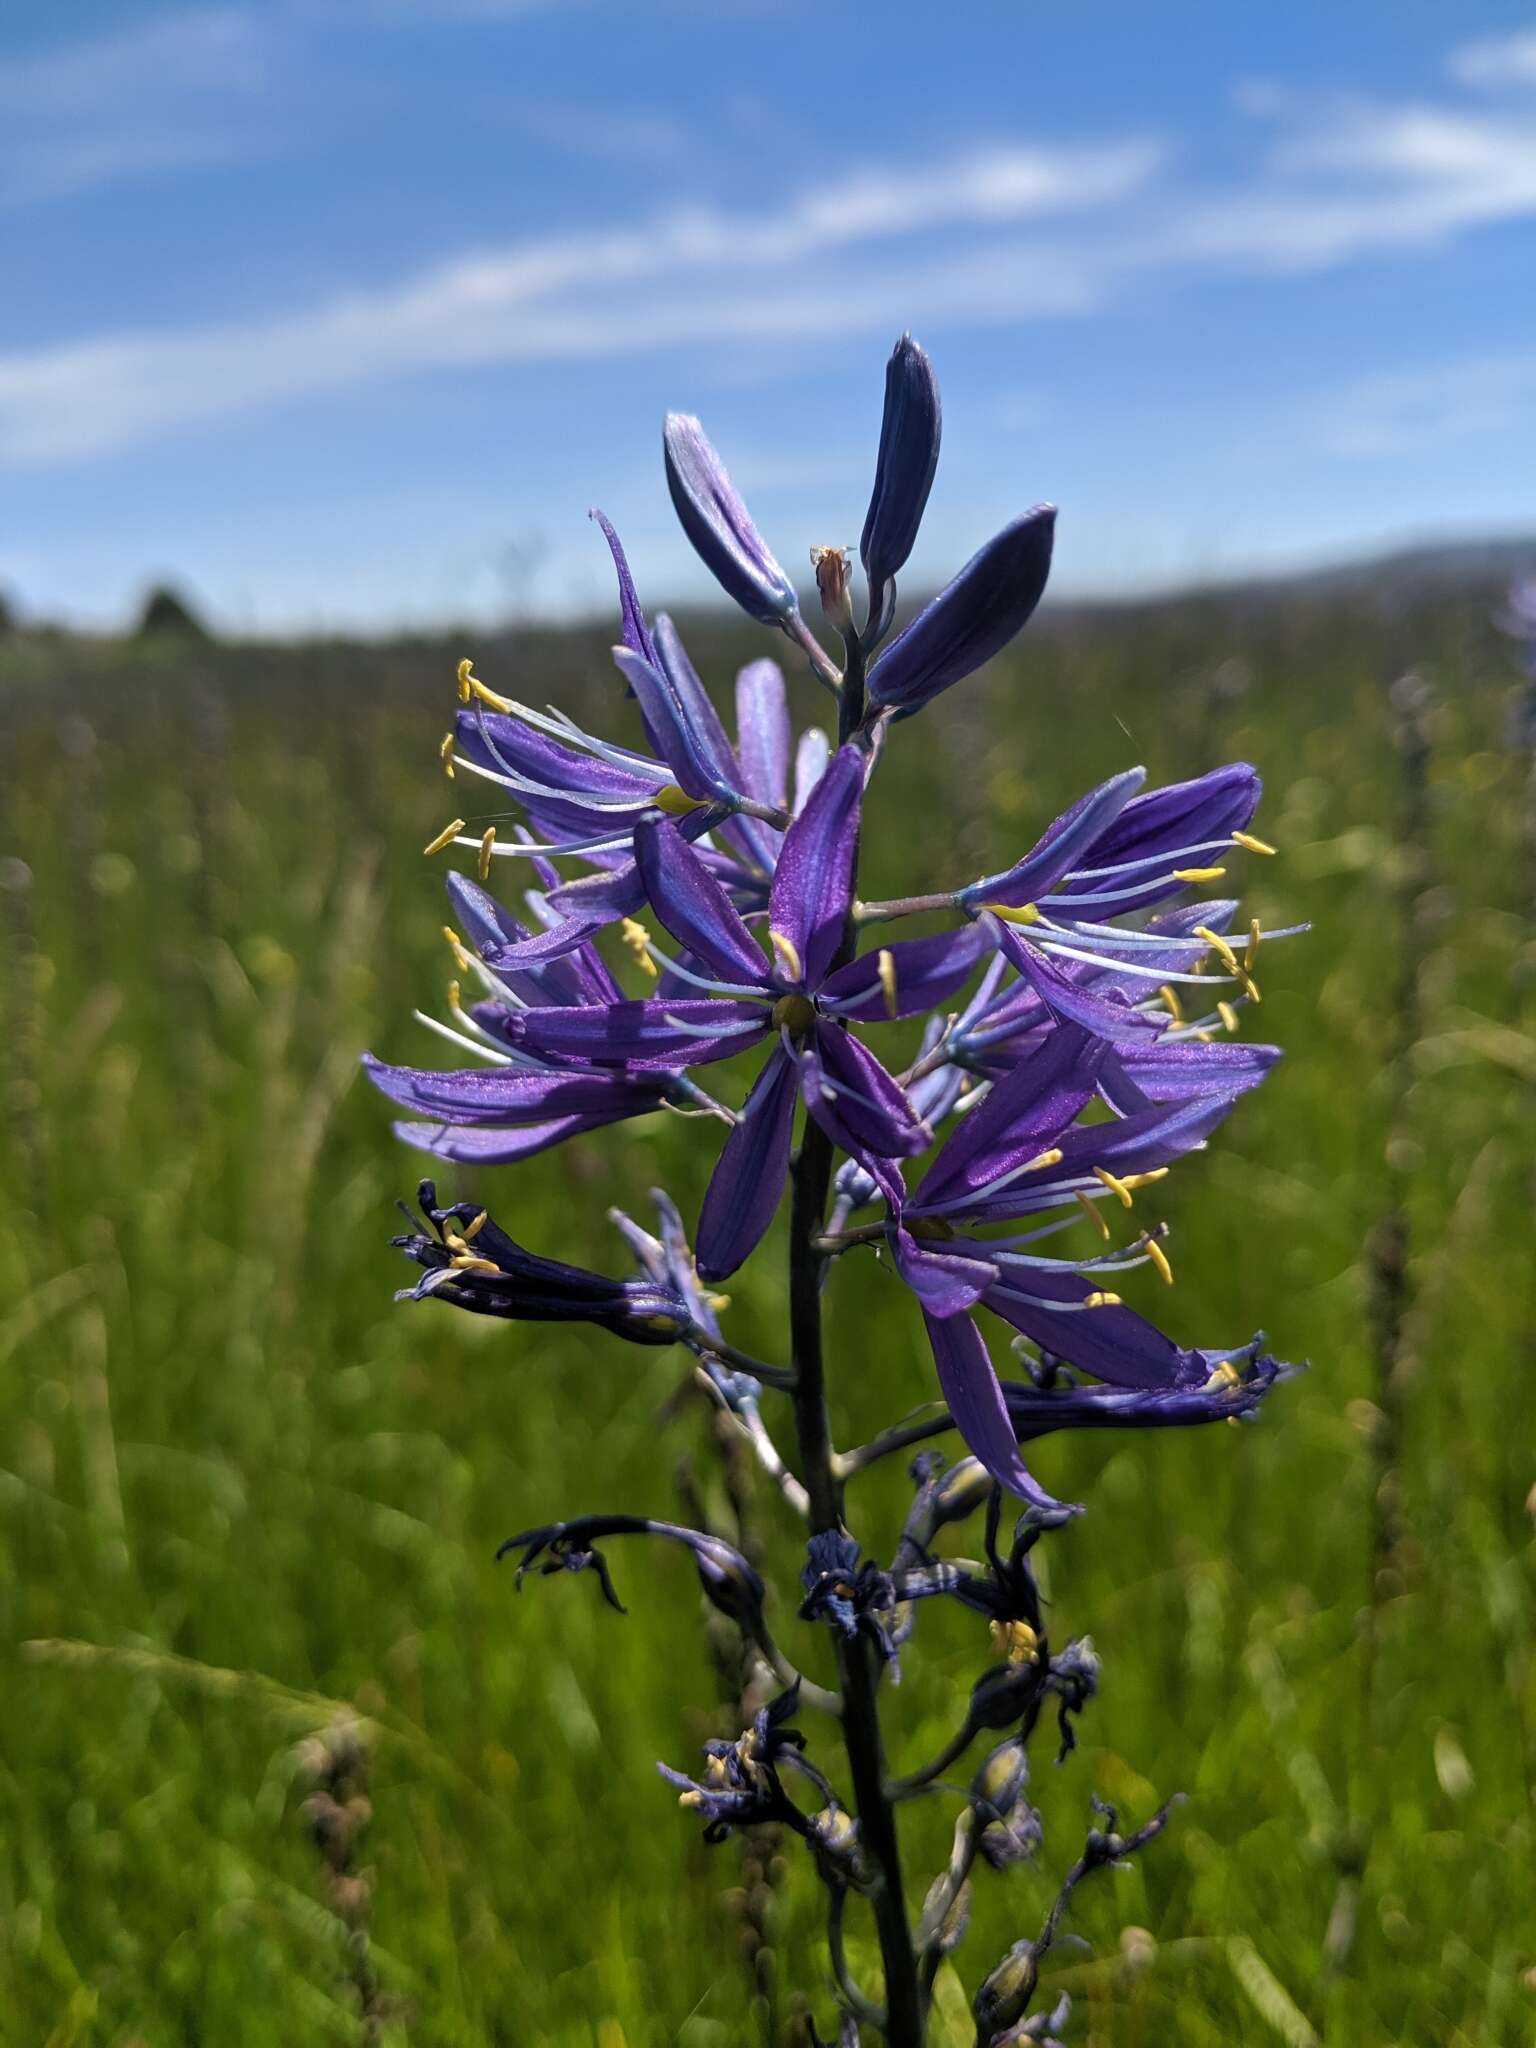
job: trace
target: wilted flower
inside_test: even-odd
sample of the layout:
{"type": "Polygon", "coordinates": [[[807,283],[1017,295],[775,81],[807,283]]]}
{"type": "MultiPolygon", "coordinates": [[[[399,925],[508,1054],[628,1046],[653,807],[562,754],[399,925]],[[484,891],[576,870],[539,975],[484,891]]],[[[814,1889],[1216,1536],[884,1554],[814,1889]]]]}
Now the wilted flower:
{"type": "Polygon", "coordinates": [[[713,1606],[754,1633],[760,1628],[765,1590],[760,1576],[738,1549],[716,1536],[664,1521],[613,1514],[589,1515],[524,1531],[505,1540],[496,1553],[498,1559],[517,1549],[523,1552],[515,1577],[519,1588],[526,1573],[536,1565],[541,1575],[590,1570],[597,1572],[605,1598],[618,1612],[626,1612],[618,1599],[604,1559],[596,1547],[598,1539],[619,1535],[650,1535],[681,1545],[693,1552],[702,1590],[713,1606]]]}
{"type": "Polygon", "coordinates": [[[662,1763],[656,1766],[661,1775],[680,1790],[680,1804],[697,1811],[706,1823],[704,1840],[714,1846],[735,1828],[764,1822],[783,1821],[806,1833],[805,1820],[783,1789],[777,1767],[805,1748],[805,1736],[785,1723],[798,1706],[798,1684],[788,1689],[759,1711],[752,1724],[735,1743],[715,1739],[704,1744],[705,1768],[699,1780],[690,1778],[662,1763]]]}

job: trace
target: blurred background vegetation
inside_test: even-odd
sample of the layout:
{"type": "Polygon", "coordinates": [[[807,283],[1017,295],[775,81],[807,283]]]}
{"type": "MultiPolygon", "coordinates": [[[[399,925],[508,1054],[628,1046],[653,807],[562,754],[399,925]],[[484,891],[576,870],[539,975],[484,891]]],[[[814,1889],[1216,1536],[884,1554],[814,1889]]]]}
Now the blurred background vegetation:
{"type": "MultiPolygon", "coordinates": [[[[356,1068],[360,1048],[432,1065],[438,1050],[409,1016],[447,977],[439,873],[418,854],[451,808],[433,763],[461,653],[495,686],[621,724],[605,629],[398,645],[220,646],[168,613],[132,641],[11,633],[0,643],[6,739],[0,862],[5,1060],[0,1278],[0,2039],[30,2044],[353,2042],[360,2033],[339,1905],[304,1831],[303,1741],[351,1711],[372,1751],[371,1928],[385,2040],[619,2048],[752,2042],[811,1998],[826,2025],[818,1888],[771,1845],[706,1850],[652,1769],[734,1729],[686,1557],[614,1545],[624,1620],[586,1579],[514,1586],[491,1555],[511,1529],[593,1507],[745,1519],[779,1588],[794,1586],[796,1534],[775,1495],[727,1471],[680,1355],[393,1304],[392,1203],[419,1175],[356,1068]]],[[[1099,1792],[1136,1822],[1176,1789],[1190,1801],[1136,1867],[1083,1888],[1055,1968],[1086,2043],[1520,2043],[1536,2026],[1532,1604],[1536,887],[1531,756],[1509,652],[1486,623],[1495,592],[1475,584],[1381,601],[1348,587],[1055,616],[983,676],[892,736],[872,811],[869,889],[936,888],[1005,861],[1092,780],[1140,759],[1162,780],[1247,756],[1267,778],[1254,909],[1318,929],[1270,954],[1254,1030],[1288,1057],[1167,1192],[1179,1286],[1158,1304],[1184,1342],[1237,1344],[1261,1322],[1280,1355],[1313,1361],[1249,1429],[1051,1440],[1035,1454],[1045,1482],[1091,1512],[1048,1546],[1056,1628],[1093,1634],[1106,1674],[1073,1758],[1035,1773],[1048,1833],[1042,1863],[978,1885],[964,1984],[1037,1921],[1099,1792]]],[[[714,1151],[688,1122],[659,1117],[490,1176],[441,1175],[537,1248],[623,1270],[603,1209],[663,1182],[692,1210],[714,1151]]],[[[839,1271],[830,1304],[838,1437],[851,1442],[933,1394],[921,1328],[903,1291],[870,1259],[839,1271]]],[[[910,1768],[941,1743],[989,1646],[974,1618],[929,1611],[886,1712],[896,1762],[910,1768]]],[[[771,1253],[735,1286],[730,1334],[763,1356],[783,1355],[783,1288],[771,1253]]],[[[864,1485],[857,1534],[888,1556],[908,1490],[898,1461],[864,1485]]],[[[946,1855],[951,1805],[939,1797],[903,1813],[916,1894],[946,1855]]],[[[705,619],[690,644],[721,686],[759,638],[705,619]]],[[[829,1656],[779,1592],[776,1628],[812,1672],[829,1656]]],[[[960,1980],[945,1977],[948,2038],[968,2042],[960,1980]]]]}

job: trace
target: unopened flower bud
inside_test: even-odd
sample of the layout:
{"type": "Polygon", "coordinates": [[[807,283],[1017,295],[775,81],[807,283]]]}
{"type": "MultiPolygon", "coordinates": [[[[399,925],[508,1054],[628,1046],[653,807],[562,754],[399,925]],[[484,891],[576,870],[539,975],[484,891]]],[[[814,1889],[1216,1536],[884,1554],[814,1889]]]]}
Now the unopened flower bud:
{"type": "Polygon", "coordinates": [[[982,1983],[973,2003],[979,2038],[989,2043],[1002,2031],[1015,2025],[1025,2014],[1037,1983],[1038,1967],[1033,1944],[1025,1939],[1015,1944],[982,1983]]]}
{"type": "Polygon", "coordinates": [[[852,629],[853,618],[849,587],[850,563],[847,551],[839,547],[825,545],[811,547],[810,556],[824,614],[829,624],[838,632],[845,633],[852,629]]]}
{"type": "Polygon", "coordinates": [[[993,1817],[1002,1818],[1009,1813],[1029,1782],[1028,1758],[1024,1743],[1016,1735],[995,1747],[975,1773],[970,1790],[971,1802],[993,1817]]]}

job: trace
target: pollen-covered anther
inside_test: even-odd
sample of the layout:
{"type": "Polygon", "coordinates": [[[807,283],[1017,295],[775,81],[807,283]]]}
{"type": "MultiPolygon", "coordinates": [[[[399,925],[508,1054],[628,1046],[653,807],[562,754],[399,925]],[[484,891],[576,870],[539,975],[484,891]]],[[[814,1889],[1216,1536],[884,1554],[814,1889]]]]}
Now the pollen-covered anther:
{"type": "Polygon", "coordinates": [[[1041,920],[1042,913],[1034,902],[1018,906],[1010,906],[994,902],[983,905],[982,909],[1006,923],[1024,926],[1032,926],[1041,920]]]}
{"type": "Polygon", "coordinates": [[[1216,1367],[1204,1385],[1203,1391],[1213,1391],[1224,1388],[1235,1387],[1242,1384],[1242,1375],[1236,1366],[1229,1360],[1221,1363],[1216,1367]]]}
{"type": "Polygon", "coordinates": [[[423,848],[423,855],[429,857],[435,855],[449,845],[464,830],[465,822],[464,818],[455,818],[423,848]]]}
{"type": "Polygon", "coordinates": [[[1039,1638],[1037,1632],[1023,1620],[994,1621],[990,1622],[990,1633],[998,1649],[1005,1654],[1009,1664],[1032,1664],[1038,1661],[1039,1638]]]}
{"type": "Polygon", "coordinates": [[[707,801],[689,796],[680,786],[674,783],[661,785],[652,798],[653,805],[668,816],[681,817],[698,810],[708,808],[707,801]]]}
{"type": "Polygon", "coordinates": [[[494,1261],[477,1255],[466,1250],[455,1254],[449,1262],[453,1270],[463,1272],[473,1272],[491,1275],[500,1275],[501,1269],[494,1261]]]}
{"type": "Polygon", "coordinates": [[[653,979],[658,977],[658,969],[650,951],[650,937],[644,926],[635,919],[625,917],[620,923],[620,935],[622,942],[640,969],[653,979]]]}
{"type": "Polygon", "coordinates": [[[461,703],[468,704],[472,697],[471,682],[473,666],[473,658],[464,658],[458,663],[456,672],[458,697],[461,703]]]}
{"type": "Polygon", "coordinates": [[[1110,1241],[1111,1235],[1109,1228],[1094,1202],[1081,1190],[1076,1190],[1075,1199],[1102,1239],[1106,1242],[1110,1241]]]}
{"type": "Polygon", "coordinates": [[[889,1018],[896,1019],[898,1012],[898,989],[894,954],[887,948],[881,948],[877,957],[877,972],[884,998],[885,1009],[889,1018]]]}
{"type": "Polygon", "coordinates": [[[489,878],[493,851],[496,840],[496,829],[494,825],[487,828],[481,839],[478,858],[478,874],[482,882],[489,878]]]}
{"type": "Polygon", "coordinates": [[[1256,917],[1250,921],[1248,941],[1243,958],[1243,967],[1250,975],[1257,961],[1262,936],[1260,920],[1256,917]]]}
{"type": "Polygon", "coordinates": [[[452,730],[444,735],[439,748],[439,756],[448,779],[455,779],[454,751],[455,735],[452,730]]]}
{"type": "Polygon", "coordinates": [[[1142,1248],[1166,1285],[1172,1286],[1175,1282],[1171,1264],[1157,1239],[1149,1234],[1144,1236],[1141,1241],[1142,1248]]]}
{"type": "Polygon", "coordinates": [[[501,713],[510,713],[515,709],[512,701],[491,690],[473,675],[473,659],[467,659],[459,662],[457,672],[458,692],[461,703],[467,704],[475,698],[491,709],[501,713]]]}
{"type": "Polygon", "coordinates": [[[1168,1177],[1171,1169],[1166,1166],[1125,1175],[1121,1181],[1121,1187],[1133,1191],[1168,1177]]]}
{"type": "Polygon", "coordinates": [[[798,948],[792,940],[779,931],[770,929],[768,936],[779,966],[793,980],[799,981],[804,979],[803,963],[798,948]]]}
{"type": "Polygon", "coordinates": [[[1051,1147],[1042,1151],[1029,1160],[1021,1170],[1027,1172],[1047,1169],[1060,1163],[1064,1155],[1060,1147],[1051,1147]]]}
{"type": "Polygon", "coordinates": [[[1118,1294],[1104,1291],[1094,1291],[1084,1297],[1082,1305],[1085,1309],[1119,1306],[1122,1299],[1118,1294]]]}
{"type": "Polygon", "coordinates": [[[442,929],[444,938],[454,956],[456,963],[462,971],[469,972],[474,966],[473,957],[464,946],[459,936],[452,927],[445,925],[442,929]]]}
{"type": "Polygon", "coordinates": [[[1216,881],[1224,877],[1227,871],[1225,867],[1215,866],[1201,868],[1195,867],[1172,870],[1172,879],[1183,883],[1202,884],[1216,881]]]}
{"type": "Polygon", "coordinates": [[[463,1238],[466,1244],[471,1243],[486,1224],[488,1217],[488,1212],[482,1210],[466,1225],[462,1233],[463,1238]]]}
{"type": "Polygon", "coordinates": [[[1235,830],[1230,834],[1233,843],[1253,853],[1266,856],[1276,856],[1277,848],[1242,830],[1235,830]]]}
{"type": "Polygon", "coordinates": [[[814,1029],[816,1018],[814,1006],[809,998],[800,994],[791,994],[780,998],[773,1006],[770,1016],[773,1027],[778,1031],[787,1031],[792,1038],[803,1038],[814,1029]]]}
{"type": "Polygon", "coordinates": [[[1183,1011],[1181,1001],[1172,983],[1161,986],[1158,992],[1175,1023],[1183,1022],[1183,1011]]]}
{"type": "Polygon", "coordinates": [[[1231,1004],[1225,1001],[1219,1001],[1215,1007],[1225,1029],[1230,1033],[1236,1033],[1239,1028],[1239,1021],[1237,1013],[1231,1004]]]}
{"type": "Polygon", "coordinates": [[[1133,1207],[1133,1200],[1131,1183],[1122,1179],[1101,1166],[1096,1166],[1091,1170],[1103,1186],[1115,1195],[1126,1209],[1133,1207]]]}

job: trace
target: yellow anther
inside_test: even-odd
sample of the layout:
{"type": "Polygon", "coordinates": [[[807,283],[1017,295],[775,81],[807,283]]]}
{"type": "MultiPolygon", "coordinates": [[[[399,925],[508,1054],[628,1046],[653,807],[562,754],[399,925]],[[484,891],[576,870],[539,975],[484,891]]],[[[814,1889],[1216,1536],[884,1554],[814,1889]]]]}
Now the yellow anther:
{"type": "Polygon", "coordinates": [[[1135,1190],[1167,1177],[1171,1169],[1165,1166],[1124,1176],[1120,1186],[1130,1190],[1135,1190]]]}
{"type": "Polygon", "coordinates": [[[448,779],[455,779],[454,751],[455,735],[453,731],[448,731],[440,742],[439,755],[448,779]]]}
{"type": "Polygon", "coordinates": [[[478,869],[479,877],[482,882],[489,878],[493,851],[496,839],[496,828],[492,826],[487,828],[481,840],[478,861],[478,869]]]}
{"type": "Polygon", "coordinates": [[[457,674],[458,692],[461,703],[468,704],[473,697],[497,712],[510,713],[514,707],[510,700],[491,690],[473,675],[473,659],[465,659],[458,664],[457,674]]]}
{"type": "Polygon", "coordinates": [[[462,1007],[461,996],[461,985],[457,978],[449,981],[447,989],[447,1000],[450,1011],[456,1014],[460,1012],[462,1007]]]}
{"type": "Polygon", "coordinates": [[[1130,1184],[1100,1166],[1095,1166],[1092,1170],[1103,1186],[1118,1197],[1122,1204],[1128,1209],[1134,1204],[1130,1184]]]}
{"type": "Polygon", "coordinates": [[[1259,855],[1273,856],[1278,852],[1275,847],[1248,833],[1240,830],[1234,830],[1231,834],[1232,841],[1237,845],[1259,855]]]}
{"type": "Polygon", "coordinates": [[[886,1011],[889,1018],[894,1019],[898,1016],[897,980],[894,956],[890,949],[882,948],[877,955],[877,973],[883,993],[886,1011]]]}
{"type": "Polygon", "coordinates": [[[423,848],[423,856],[432,856],[444,849],[464,830],[465,820],[461,818],[455,818],[423,848]]]}
{"type": "Polygon", "coordinates": [[[645,927],[636,920],[626,917],[621,921],[620,932],[622,941],[640,968],[653,979],[658,977],[658,969],[649,951],[650,939],[645,927]]]}
{"type": "Polygon", "coordinates": [[[1111,1239],[1111,1233],[1097,1206],[1086,1194],[1079,1190],[1075,1192],[1075,1198],[1103,1240],[1107,1242],[1111,1239]]]}
{"type": "Polygon", "coordinates": [[[1209,1044],[1215,1041],[1216,1034],[1208,1030],[1201,1030],[1196,1033],[1197,1041],[1204,1044],[1209,1044]]]}
{"type": "Polygon", "coordinates": [[[1121,1305],[1121,1297],[1115,1293],[1096,1291],[1085,1296],[1082,1305],[1085,1309],[1091,1309],[1121,1305]]]}
{"type": "Polygon", "coordinates": [[[1142,1239],[1143,1248],[1165,1284],[1171,1286],[1175,1280],[1170,1262],[1157,1239],[1147,1236],[1142,1239]]]}
{"type": "Polygon", "coordinates": [[[484,1226],[488,1220],[488,1212],[482,1210],[464,1227],[462,1235],[466,1244],[472,1242],[484,1226]]]}
{"type": "Polygon", "coordinates": [[[710,1293],[704,1297],[707,1306],[717,1314],[727,1312],[732,1304],[732,1296],[720,1293],[710,1293]]]}
{"type": "Polygon", "coordinates": [[[1193,928],[1193,936],[1202,940],[1215,952],[1228,972],[1235,974],[1239,973],[1239,964],[1236,956],[1226,939],[1207,926],[1201,925],[1193,928]]]}
{"type": "Polygon", "coordinates": [[[1061,1148],[1053,1147],[1042,1151],[1027,1162],[1022,1171],[1028,1172],[1048,1168],[1059,1164],[1063,1156],[1061,1148]]]}
{"type": "Polygon", "coordinates": [[[1250,975],[1256,963],[1262,936],[1260,921],[1256,916],[1250,923],[1248,941],[1243,958],[1243,967],[1250,975]]]}
{"type": "Polygon", "coordinates": [[[462,971],[469,972],[474,966],[473,957],[467,950],[453,928],[445,925],[442,929],[444,937],[454,955],[456,963],[462,971]]]}
{"type": "Polygon", "coordinates": [[[998,1649],[1005,1654],[1010,1664],[1034,1663],[1038,1661],[1038,1635],[1030,1625],[1020,1620],[1001,1621],[993,1620],[990,1624],[990,1633],[998,1649]]]}
{"type": "Polygon", "coordinates": [[[770,929],[768,936],[773,950],[786,974],[793,980],[802,980],[804,972],[801,957],[795,943],[779,931],[770,929]]]}
{"type": "Polygon", "coordinates": [[[689,796],[679,785],[673,783],[664,785],[656,791],[652,801],[654,805],[668,815],[676,817],[685,816],[694,811],[708,807],[706,801],[689,796]]]}
{"type": "Polygon", "coordinates": [[[1213,1371],[1204,1386],[1204,1391],[1212,1391],[1222,1388],[1242,1385],[1242,1375],[1232,1361],[1223,1361],[1213,1371]]]}
{"type": "Polygon", "coordinates": [[[1178,882],[1201,884],[1218,880],[1225,876],[1227,870],[1221,866],[1216,867],[1179,869],[1172,871],[1172,878],[1178,882]]]}
{"type": "Polygon", "coordinates": [[[980,906],[984,910],[1006,923],[1027,926],[1039,923],[1042,914],[1034,903],[1029,903],[1015,907],[995,902],[980,906]]]}
{"type": "Polygon", "coordinates": [[[479,1257],[467,1251],[456,1254],[451,1261],[452,1268],[457,1271],[498,1275],[501,1270],[494,1261],[479,1257]]]}
{"type": "Polygon", "coordinates": [[[1239,1027],[1239,1022],[1237,1014],[1231,1004],[1224,1001],[1219,1001],[1216,1006],[1218,1014],[1225,1029],[1230,1033],[1236,1033],[1239,1027]]]}
{"type": "Polygon", "coordinates": [[[1176,990],[1172,984],[1165,984],[1158,991],[1175,1022],[1183,1022],[1183,1012],[1182,1005],[1176,990]]]}

